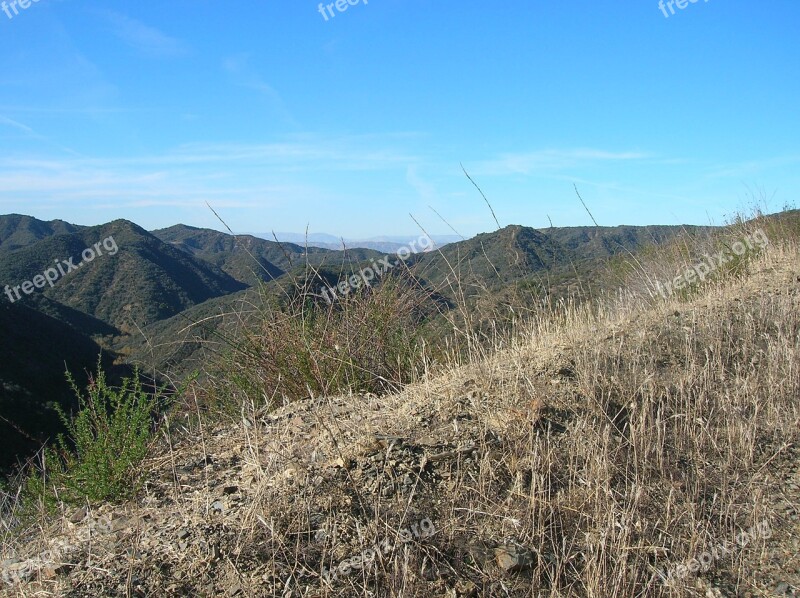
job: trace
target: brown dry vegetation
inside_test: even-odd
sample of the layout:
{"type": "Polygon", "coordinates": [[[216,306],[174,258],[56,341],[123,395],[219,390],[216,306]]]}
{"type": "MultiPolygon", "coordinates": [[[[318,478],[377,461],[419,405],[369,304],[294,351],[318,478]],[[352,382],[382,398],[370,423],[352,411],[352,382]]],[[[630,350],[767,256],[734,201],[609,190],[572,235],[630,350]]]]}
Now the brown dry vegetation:
{"type": "Polygon", "coordinates": [[[145,466],[147,481],[141,497],[122,506],[103,505],[76,512],[74,507],[2,535],[0,595],[9,596],[573,596],[588,597],[789,595],[800,588],[800,259],[795,232],[770,228],[770,246],[690,296],[653,299],[649,282],[678,274],[679,259],[654,256],[651,263],[636,262],[625,290],[612,298],[577,307],[565,304],[533,315],[505,341],[389,395],[353,394],[301,400],[271,412],[244,402],[235,420],[215,419],[199,410],[170,415],[145,466]],[[387,539],[393,549],[367,566],[328,582],[321,573],[387,539]],[[672,571],[726,542],[730,550],[701,571],[664,583],[658,572],[672,571]],[[427,517],[437,529],[433,537],[402,543],[397,532],[427,517]],[[770,530],[736,546],[737,534],[766,522],[770,530]]]}

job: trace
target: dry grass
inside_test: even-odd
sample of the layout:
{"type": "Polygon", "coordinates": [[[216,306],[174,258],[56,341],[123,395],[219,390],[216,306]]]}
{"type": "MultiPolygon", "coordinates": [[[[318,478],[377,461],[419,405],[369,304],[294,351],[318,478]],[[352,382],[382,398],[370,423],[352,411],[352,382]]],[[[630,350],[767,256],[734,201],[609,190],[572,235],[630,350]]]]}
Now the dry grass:
{"type": "Polygon", "coordinates": [[[142,500],[119,508],[105,507],[79,524],[42,519],[26,536],[27,546],[5,534],[0,557],[29,558],[58,543],[74,546],[60,558],[75,567],[7,590],[14,596],[240,595],[245,596],[576,596],[597,598],[652,596],[767,596],[781,580],[800,586],[796,540],[800,535],[795,509],[800,496],[797,456],[800,431],[800,256],[796,245],[774,233],[770,245],[727,276],[704,284],[693,297],[654,298],[644,283],[601,302],[543,311],[517,330],[510,344],[493,351],[476,349],[471,358],[442,375],[429,375],[396,393],[380,397],[369,393],[310,398],[271,412],[249,401],[237,421],[212,425],[199,411],[165,427],[161,453],[147,464],[150,480],[142,500]],[[709,570],[664,585],[657,572],[671,570],[765,520],[773,531],[713,563],[709,570]],[[368,568],[327,583],[320,573],[388,538],[394,548],[368,568]],[[397,533],[425,517],[438,529],[432,538],[402,544],[397,533]],[[497,566],[504,552],[515,551],[524,559],[512,572],[497,566]],[[116,531],[96,531],[105,515],[127,522],[116,531]]]}

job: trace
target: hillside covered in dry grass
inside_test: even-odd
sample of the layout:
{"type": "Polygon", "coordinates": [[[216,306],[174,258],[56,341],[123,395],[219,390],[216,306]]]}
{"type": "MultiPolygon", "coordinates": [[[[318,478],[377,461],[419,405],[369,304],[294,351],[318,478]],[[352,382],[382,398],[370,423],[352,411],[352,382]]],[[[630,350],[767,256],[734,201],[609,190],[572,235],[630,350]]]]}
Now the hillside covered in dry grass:
{"type": "MultiPolygon", "coordinates": [[[[792,596],[800,590],[800,257],[796,224],[763,229],[771,242],[709,278],[662,298],[652,283],[671,279],[702,257],[705,247],[682,248],[632,262],[627,282],[616,295],[577,306],[564,302],[535,312],[490,347],[476,345],[467,358],[434,367],[398,392],[321,396],[271,409],[243,400],[236,410],[213,414],[207,407],[207,387],[188,387],[182,409],[165,415],[143,466],[143,487],[133,500],[116,504],[59,505],[54,513],[20,513],[10,496],[0,531],[0,596],[57,596],[390,596],[447,598],[489,596],[626,597],[653,596],[792,596]]],[[[732,228],[727,243],[768,225],[758,219],[732,228]]]]}

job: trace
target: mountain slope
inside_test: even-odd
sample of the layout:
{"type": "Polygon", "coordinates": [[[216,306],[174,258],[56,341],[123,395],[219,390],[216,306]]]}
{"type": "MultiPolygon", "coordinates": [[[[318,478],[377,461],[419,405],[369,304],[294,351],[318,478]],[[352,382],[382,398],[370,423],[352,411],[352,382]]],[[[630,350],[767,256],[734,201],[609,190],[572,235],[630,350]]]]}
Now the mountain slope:
{"type": "MultiPolygon", "coordinates": [[[[58,404],[68,411],[75,406],[75,397],[65,378],[67,369],[73,373],[78,384],[84,385],[87,379],[85,373],[95,370],[102,349],[86,336],[60,321],[39,312],[21,303],[0,302],[0,418],[0,469],[13,465],[18,459],[23,459],[39,449],[44,441],[63,430],[54,405],[58,404]]],[[[113,374],[112,364],[114,356],[106,351],[103,355],[103,367],[113,374]]]]}
{"type": "Polygon", "coordinates": [[[138,333],[122,339],[117,348],[126,354],[129,362],[137,365],[150,374],[172,378],[181,378],[196,370],[201,370],[209,361],[228,349],[227,339],[234,338],[238,327],[256,311],[254,306],[262,302],[256,289],[247,289],[236,293],[208,300],[168,318],[149,324],[138,333]]]}
{"type": "Polygon", "coordinates": [[[237,280],[251,286],[276,279],[290,270],[300,267],[307,263],[314,266],[364,260],[379,255],[363,248],[344,251],[336,251],[313,247],[305,247],[289,242],[275,242],[248,235],[238,235],[234,236],[214,230],[196,228],[183,225],[177,225],[169,228],[153,231],[153,235],[165,242],[203,260],[215,265],[237,280]]]}
{"type": "Polygon", "coordinates": [[[0,279],[12,288],[60,264],[65,272],[52,287],[47,285],[42,292],[46,297],[100,319],[125,331],[170,316],[210,298],[238,291],[246,286],[215,267],[163,242],[140,227],[127,221],[119,220],[106,225],[87,228],[68,234],[54,235],[11,253],[0,256],[0,279]],[[81,255],[86,248],[98,247],[100,255],[89,262],[83,262],[81,255]],[[65,262],[71,258],[75,268],[71,272],[65,262]]]}
{"type": "Polygon", "coordinates": [[[6,252],[29,246],[43,239],[54,235],[72,233],[85,227],[71,224],[60,220],[55,220],[47,222],[28,216],[16,214],[0,215],[0,252],[6,252]]]}
{"type": "Polygon", "coordinates": [[[515,225],[511,225],[495,232],[481,234],[469,240],[450,244],[440,250],[412,257],[415,274],[427,283],[444,293],[458,281],[468,299],[487,294],[506,295],[514,288],[535,288],[540,292],[557,296],[565,294],[576,284],[595,284],[602,281],[598,275],[611,257],[633,254],[646,248],[664,243],[682,234],[693,235],[710,229],[701,227],[661,226],[578,227],[537,229],[515,225]]]}
{"type": "Polygon", "coordinates": [[[208,229],[203,229],[181,225],[176,225],[168,228],[152,231],[153,235],[165,242],[192,255],[215,265],[237,280],[251,284],[255,284],[257,280],[271,280],[285,273],[286,269],[291,268],[291,262],[300,258],[304,252],[300,247],[290,244],[282,245],[247,235],[235,236],[208,229]]]}

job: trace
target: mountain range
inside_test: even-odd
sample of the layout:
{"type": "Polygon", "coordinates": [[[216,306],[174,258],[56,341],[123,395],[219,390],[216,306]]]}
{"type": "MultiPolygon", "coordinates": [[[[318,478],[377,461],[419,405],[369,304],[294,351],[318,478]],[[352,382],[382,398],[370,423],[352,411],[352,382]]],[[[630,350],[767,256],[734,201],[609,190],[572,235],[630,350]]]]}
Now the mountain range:
{"type": "MultiPolygon", "coordinates": [[[[396,253],[404,247],[413,247],[413,243],[419,239],[420,235],[401,235],[377,236],[366,238],[354,238],[340,237],[326,233],[312,233],[304,234],[280,232],[276,233],[255,233],[254,236],[266,239],[272,239],[282,242],[289,242],[304,246],[338,250],[345,248],[355,249],[360,248],[373,250],[386,253],[396,253]]],[[[424,235],[434,242],[435,247],[440,248],[447,244],[467,239],[458,235],[424,235]]]]}
{"type": "MultiPolygon", "coordinates": [[[[174,380],[203,365],[210,357],[208,341],[223,327],[228,335],[241,323],[241,314],[263,294],[279,297],[300,280],[310,280],[311,287],[332,287],[357,271],[385,260],[398,265],[401,261],[390,252],[361,247],[334,250],[286,241],[267,240],[255,235],[234,235],[180,224],[151,232],[123,219],[96,226],[81,226],[58,220],[47,222],[23,215],[0,215],[0,290],[11,289],[0,295],[0,337],[3,343],[0,364],[0,435],[3,457],[0,466],[10,466],[59,429],[53,406],[75,404],[63,373],[67,370],[85,376],[96,367],[99,353],[107,366],[117,365],[121,372],[137,364],[155,378],[165,374],[174,380]],[[42,284],[42,274],[68,262],[75,268],[65,267],[53,284],[42,284]],[[91,247],[98,254],[90,261],[83,258],[91,247]]],[[[437,317],[442,318],[460,300],[506,305],[521,291],[553,297],[567,296],[578,285],[598,286],[601,272],[618,256],[631,254],[701,228],[670,226],[581,227],[537,229],[515,225],[466,240],[447,243],[433,251],[405,256],[404,264],[417,282],[441,299],[437,317]]],[[[373,240],[394,247],[401,239],[387,237],[373,240]]]]}

